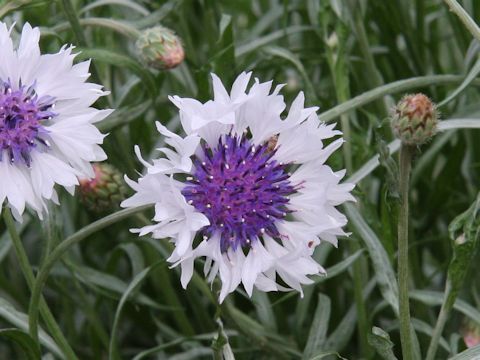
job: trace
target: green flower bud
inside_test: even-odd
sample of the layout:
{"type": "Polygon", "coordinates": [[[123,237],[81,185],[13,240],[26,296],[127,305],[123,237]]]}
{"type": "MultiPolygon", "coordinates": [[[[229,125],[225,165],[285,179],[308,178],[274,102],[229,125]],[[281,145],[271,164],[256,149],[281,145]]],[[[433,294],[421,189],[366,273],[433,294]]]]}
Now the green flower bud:
{"type": "Polygon", "coordinates": [[[391,119],[392,126],[395,136],[401,140],[405,145],[421,145],[431,139],[436,132],[438,120],[435,106],[432,102],[426,95],[419,93],[420,94],[407,95],[400,100],[392,112],[391,119]]]}
{"type": "Polygon", "coordinates": [[[106,163],[95,163],[93,165],[95,176],[93,179],[80,179],[80,198],[83,204],[92,212],[100,213],[118,208],[121,201],[125,199],[127,192],[127,188],[122,175],[114,166],[106,163]]]}
{"type": "Polygon", "coordinates": [[[144,30],[138,38],[136,44],[137,52],[144,63],[153,68],[162,70],[163,69],[171,69],[179,65],[184,59],[184,50],[180,40],[172,30],[161,26],[158,26],[144,30]]]}

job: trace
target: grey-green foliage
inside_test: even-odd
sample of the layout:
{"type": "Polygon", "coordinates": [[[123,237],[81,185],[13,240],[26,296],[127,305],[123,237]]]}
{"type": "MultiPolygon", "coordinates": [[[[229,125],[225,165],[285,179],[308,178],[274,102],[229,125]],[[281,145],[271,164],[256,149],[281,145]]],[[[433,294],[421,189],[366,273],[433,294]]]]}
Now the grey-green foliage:
{"type": "MultiPolygon", "coordinates": [[[[347,145],[328,160],[334,170],[352,167],[346,177],[357,184],[355,192],[358,202],[339,209],[348,215],[351,237],[340,240],[338,249],[325,250],[329,244],[322,245],[316,253],[329,275],[315,278],[302,299],[297,293],[261,293],[250,300],[241,289],[226,299],[221,320],[235,359],[290,359],[377,358],[379,352],[391,359],[400,352],[396,315],[398,299],[395,270],[396,235],[388,221],[395,222],[391,197],[385,196],[384,189],[395,190],[396,171],[394,163],[398,146],[385,122],[388,106],[405,93],[423,91],[442,106],[441,134],[420,150],[414,162],[411,197],[411,298],[414,309],[414,324],[422,350],[426,349],[443,297],[446,278],[456,299],[440,341],[439,356],[464,350],[461,327],[463,317],[480,322],[477,300],[480,284],[476,276],[465,276],[468,262],[477,263],[477,204],[451,224],[452,241],[447,230],[451,220],[470,206],[477,195],[480,181],[480,146],[478,129],[480,112],[478,45],[456,16],[450,13],[442,0],[381,1],[373,0],[244,1],[182,0],[70,0],[87,43],[79,43],[63,8],[64,1],[24,0],[0,0],[0,18],[9,24],[17,23],[12,32],[16,37],[25,20],[42,28],[41,51],[55,53],[63,43],[73,43],[81,53],[75,61],[92,57],[92,78],[112,93],[95,106],[116,108],[115,112],[97,126],[108,135],[103,146],[110,162],[134,179],[143,170],[132,150],[136,143],[148,154],[161,145],[154,121],[159,121],[181,134],[178,112],[166,97],[174,94],[206,101],[212,96],[209,73],[214,71],[229,87],[238,72],[252,70],[259,80],[287,84],[283,91],[287,105],[303,89],[308,106],[320,106],[319,119],[342,128],[347,145]],[[139,31],[161,24],[174,30],[182,40],[187,60],[173,71],[159,71],[144,67],[133,48],[139,31]],[[377,329],[372,333],[374,324],[386,329],[391,339],[377,329]],[[361,276],[354,276],[352,268],[361,269],[361,276]],[[363,340],[370,333],[370,344],[363,340]]],[[[60,250],[50,249],[53,259],[43,281],[43,293],[67,339],[80,359],[99,359],[111,357],[146,359],[206,359],[212,356],[211,344],[218,332],[215,297],[203,277],[201,260],[186,291],[180,286],[179,268],[151,267],[172,252],[169,242],[148,238],[139,239],[127,229],[149,223],[152,214],[147,209],[79,239],[62,243],[60,250]]],[[[30,340],[18,331],[28,331],[26,315],[31,294],[25,283],[4,227],[0,227],[0,251],[1,329],[14,328],[21,345],[0,336],[0,358],[21,358],[30,348],[30,340]]],[[[55,229],[60,241],[98,219],[82,207],[77,198],[60,192],[59,221],[55,229]]],[[[35,271],[40,268],[47,242],[35,217],[21,225],[22,239],[35,271]]],[[[51,337],[42,330],[40,334],[41,353],[62,357],[51,337]]],[[[478,22],[480,10],[474,1],[463,1],[466,11],[478,22]]],[[[457,356],[464,359],[479,351],[474,348],[457,356]]]]}
{"type": "Polygon", "coordinates": [[[393,352],[394,343],[390,339],[390,337],[387,332],[378,327],[373,327],[371,332],[368,336],[369,343],[374,347],[377,352],[383,359],[388,360],[396,360],[397,358],[393,352]]]}
{"type": "Polygon", "coordinates": [[[471,261],[475,256],[478,250],[478,243],[480,231],[480,219],[479,215],[480,207],[480,193],[476,200],[469,208],[469,209],[454,219],[448,228],[451,240],[453,251],[453,256],[448,269],[447,282],[448,280],[447,289],[449,288],[449,297],[454,301],[469,269],[471,261]]]}

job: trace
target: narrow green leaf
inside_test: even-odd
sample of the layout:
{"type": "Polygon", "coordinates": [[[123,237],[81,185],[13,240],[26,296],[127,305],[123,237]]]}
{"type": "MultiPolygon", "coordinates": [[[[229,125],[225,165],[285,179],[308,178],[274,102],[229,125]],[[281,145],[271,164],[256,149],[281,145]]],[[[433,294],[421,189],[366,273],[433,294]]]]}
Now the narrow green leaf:
{"type": "Polygon", "coordinates": [[[415,77],[386,84],[365,92],[329,110],[324,112],[319,115],[320,120],[327,123],[332,121],[341,115],[390,94],[407,91],[415,88],[419,88],[431,85],[436,85],[462,82],[463,78],[462,76],[454,75],[430,75],[428,76],[415,77]]]}
{"type": "Polygon", "coordinates": [[[284,30],[279,30],[267,35],[255,39],[241,45],[237,46],[235,54],[237,58],[245,55],[252,52],[281,38],[286,36],[300,32],[309,31],[313,30],[313,27],[309,26],[297,25],[299,26],[291,26],[284,30]]]}
{"type": "Polygon", "coordinates": [[[328,357],[335,356],[339,359],[344,360],[348,360],[340,355],[338,352],[332,351],[326,351],[328,352],[324,352],[317,354],[313,357],[308,360],[319,360],[324,359],[328,357]]]}
{"type": "Polygon", "coordinates": [[[256,321],[233,306],[227,303],[224,309],[238,330],[245,335],[255,343],[261,347],[263,351],[267,351],[274,354],[278,357],[285,358],[289,358],[293,355],[300,358],[301,354],[288,343],[285,338],[277,334],[267,330],[256,321]]]}
{"type": "MultiPolygon", "coordinates": [[[[23,331],[28,331],[28,319],[27,315],[21,312],[16,310],[6,299],[0,298],[0,317],[18,328],[23,331]]],[[[39,339],[41,344],[46,347],[49,351],[53,353],[60,358],[63,358],[63,354],[50,336],[45,333],[41,328],[39,334],[39,339]]]]}
{"type": "Polygon", "coordinates": [[[252,297],[252,301],[255,306],[256,312],[258,317],[263,325],[267,328],[273,331],[277,331],[277,326],[275,316],[267,293],[260,291],[254,290],[252,297]]]}
{"type": "Polygon", "coordinates": [[[24,352],[26,356],[26,359],[31,360],[36,360],[40,359],[41,355],[40,350],[36,342],[31,338],[29,334],[19,329],[13,328],[7,329],[0,329],[0,336],[8,339],[16,343],[24,352]]]}
{"type": "MultiPolygon", "coordinates": [[[[114,276],[106,273],[104,273],[89,267],[72,264],[71,265],[75,270],[75,274],[80,281],[86,284],[97,286],[103,289],[119,294],[123,294],[128,290],[128,286],[125,282],[114,276]]],[[[161,309],[167,309],[172,310],[172,308],[164,305],[160,305],[149,297],[143,294],[139,294],[133,299],[140,304],[154,308],[161,309]]]]}
{"type": "Polygon", "coordinates": [[[480,128],[480,119],[450,119],[452,120],[448,120],[440,121],[438,125],[438,130],[440,131],[451,130],[467,128],[476,128],[476,129],[480,128]]]}
{"type": "Polygon", "coordinates": [[[114,7],[119,6],[123,6],[135,11],[144,16],[149,15],[149,11],[145,8],[139,4],[131,0],[97,0],[83,7],[79,12],[80,15],[84,13],[92,10],[99,7],[109,5],[113,5],[114,7]]]}
{"type": "MultiPolygon", "coordinates": [[[[8,232],[9,231],[5,231],[5,232],[0,238],[0,263],[3,261],[10,251],[12,247],[12,241],[8,232]]],[[[27,215],[23,217],[25,218],[21,224],[16,224],[18,234],[21,235],[23,231],[31,221],[31,217],[27,215]]]]}
{"type": "Polygon", "coordinates": [[[135,26],[140,29],[145,29],[143,28],[151,27],[157,25],[167,16],[173,11],[177,8],[182,5],[183,1],[181,0],[171,0],[163,3],[158,9],[154,11],[144,18],[135,22],[135,26]]]}
{"type": "Polygon", "coordinates": [[[137,274],[130,283],[124,293],[123,293],[116,310],[111,332],[109,348],[109,360],[119,359],[120,357],[118,353],[117,342],[118,330],[118,326],[122,310],[125,304],[128,299],[137,288],[153,269],[160,265],[164,263],[164,260],[161,260],[137,274]]]}
{"type": "MultiPolygon", "coordinates": [[[[90,18],[85,18],[79,19],[79,22],[82,27],[88,27],[86,26],[96,27],[107,28],[132,39],[136,40],[140,33],[139,30],[134,27],[129,23],[123,21],[107,18],[88,17],[90,18]]],[[[70,23],[66,22],[56,24],[51,30],[56,33],[64,31],[70,29],[70,23]]]]}
{"type": "MultiPolygon", "coordinates": [[[[431,337],[434,331],[434,328],[427,323],[416,318],[412,318],[411,320],[413,326],[418,333],[422,333],[428,337],[431,337]]],[[[447,341],[442,337],[439,340],[439,344],[448,352],[452,351],[451,350],[447,341]]]]}
{"type": "Polygon", "coordinates": [[[369,344],[373,346],[377,352],[383,359],[388,360],[397,360],[394,354],[392,348],[393,350],[394,345],[390,338],[389,334],[380,328],[378,327],[372,327],[372,333],[368,333],[368,340],[369,344]]]}
{"type": "Polygon", "coordinates": [[[105,132],[109,132],[121,126],[128,124],[142,116],[152,105],[152,101],[148,100],[137,105],[124,107],[120,108],[115,111],[104,120],[96,125],[100,131],[105,132]]]}
{"type": "Polygon", "coordinates": [[[345,271],[351,268],[352,264],[366,251],[364,249],[360,249],[340,262],[333,266],[327,269],[327,275],[324,277],[320,277],[316,279],[315,280],[316,283],[322,282],[330,279],[341,274],[345,271]]]}
{"type": "MultiPolygon", "coordinates": [[[[325,348],[337,351],[342,351],[345,347],[345,346],[351,342],[351,339],[355,329],[357,321],[356,305],[352,304],[349,309],[335,329],[329,336],[325,344],[325,348]]],[[[363,293],[363,297],[364,301],[366,301],[375,287],[376,283],[373,278],[365,287],[363,293]]]]}
{"type": "Polygon", "coordinates": [[[155,80],[152,74],[137,61],[130,57],[107,49],[79,49],[80,51],[77,57],[79,59],[94,59],[97,61],[106,63],[115,66],[127,68],[144,81],[145,85],[148,90],[148,94],[153,98],[155,98],[157,91],[155,80]]]}
{"type": "Polygon", "coordinates": [[[219,26],[219,37],[216,46],[216,54],[213,58],[213,69],[215,73],[222,74],[224,81],[228,82],[228,83],[232,81],[235,74],[235,56],[234,35],[232,17],[226,14],[222,14],[219,26]]]}
{"type": "Polygon", "coordinates": [[[392,308],[395,313],[398,314],[398,287],[394,271],[389,259],[388,255],[383,247],[381,242],[373,231],[363,219],[355,205],[351,204],[346,204],[344,207],[353,227],[356,229],[356,233],[361,237],[367,249],[375,272],[377,282],[384,298],[392,308]]]}
{"type": "Polygon", "coordinates": [[[318,100],[312,83],[306,71],[304,66],[298,57],[293,53],[289,50],[285,48],[274,46],[267,46],[262,50],[266,53],[272,56],[281,58],[286,60],[290,62],[297,70],[303,79],[306,87],[307,93],[307,98],[309,98],[311,102],[315,103],[319,101],[318,100]]]}
{"type": "Polygon", "coordinates": [[[448,268],[447,279],[447,310],[451,307],[460,289],[471,262],[478,250],[478,241],[480,225],[480,219],[479,215],[480,207],[480,192],[475,202],[470,206],[468,210],[456,217],[449,226],[449,233],[452,241],[451,243],[453,250],[453,256],[448,268]]]}
{"type": "Polygon", "coordinates": [[[453,100],[467,88],[476,78],[480,72],[480,57],[479,57],[474,65],[468,73],[463,82],[446,98],[436,105],[440,107],[448,103],[453,100]]]}
{"type": "MultiPolygon", "coordinates": [[[[419,290],[412,290],[410,293],[410,298],[431,306],[441,306],[443,299],[445,293],[437,291],[419,290]]],[[[458,311],[462,313],[469,318],[476,322],[480,324],[480,312],[475,308],[466,302],[462,300],[457,298],[454,304],[453,308],[458,311]]]]}
{"type": "Polygon", "coordinates": [[[480,345],[476,345],[478,346],[473,347],[462,352],[448,359],[451,360],[473,360],[480,359],[480,345]]]}
{"type": "Polygon", "coordinates": [[[468,13],[456,0],[444,0],[447,5],[449,6],[451,11],[457,15],[460,20],[472,35],[480,42],[480,28],[468,13]]]}
{"type": "MultiPolygon", "coordinates": [[[[451,119],[445,120],[439,122],[438,126],[438,130],[441,131],[461,129],[475,129],[480,128],[480,119],[451,119]]],[[[366,177],[372,172],[380,165],[379,160],[379,155],[375,155],[369,160],[359,169],[346,180],[348,182],[355,183],[359,182],[366,177]]],[[[389,151],[393,154],[398,151],[400,147],[400,140],[395,140],[388,144],[389,151]]]]}
{"type": "Polygon", "coordinates": [[[132,275],[134,276],[141,272],[145,267],[145,261],[142,252],[139,248],[137,244],[133,243],[123,243],[118,248],[125,252],[129,259],[132,269],[132,275]]]}
{"type": "Polygon", "coordinates": [[[331,303],[330,298],[323,294],[319,294],[318,299],[316,310],[313,319],[310,329],[309,335],[304,351],[303,355],[303,359],[309,359],[316,354],[317,354],[324,349],[324,345],[326,341],[326,337],[330,316],[331,307],[331,303]]]}
{"type": "Polygon", "coordinates": [[[10,12],[28,8],[31,7],[40,6],[50,2],[56,1],[54,0],[9,0],[0,5],[0,19],[4,17],[10,13],[10,12]]]}

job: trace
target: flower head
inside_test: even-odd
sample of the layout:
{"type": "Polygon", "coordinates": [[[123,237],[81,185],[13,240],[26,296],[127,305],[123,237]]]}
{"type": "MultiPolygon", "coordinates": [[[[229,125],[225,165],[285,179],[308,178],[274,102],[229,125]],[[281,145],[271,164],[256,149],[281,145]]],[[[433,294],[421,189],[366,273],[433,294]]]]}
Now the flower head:
{"type": "Polygon", "coordinates": [[[195,258],[206,257],[204,272],[210,282],[218,275],[222,283],[220,302],[242,282],[247,294],[252,295],[253,287],[265,291],[273,291],[293,289],[302,291],[301,285],[313,282],[308,276],[324,273],[324,269],[311,257],[320,240],[336,244],[338,236],[345,235],[342,228],[348,221],[335,207],[346,201],[353,200],[350,194],[353,184],[339,184],[346,171],[333,172],[325,162],[331,153],[340,147],[343,141],[340,137],[326,145],[324,141],[340,134],[332,125],[320,124],[316,114],[317,107],[304,108],[304,95],[300,93],[291,106],[287,117],[281,118],[286,106],[278,86],[272,91],[272,82],[261,83],[257,80],[247,91],[251,73],[242,73],[236,80],[229,95],[217,76],[213,75],[214,99],[203,104],[193,99],[171,97],[171,101],[180,109],[180,119],[187,137],[181,138],[157,122],[157,127],[169,146],[159,149],[165,156],[150,163],[142,159],[140,152],[136,147],[137,156],[147,168],[147,173],[136,182],[126,179],[136,193],[121,204],[125,207],[155,204],[154,224],[134,231],[144,235],[151,232],[155,238],[171,238],[176,246],[168,261],[182,268],[181,282],[185,288],[192,277],[195,258]]]}
{"type": "Polygon", "coordinates": [[[105,118],[112,111],[108,110],[99,111],[90,106],[101,96],[105,94],[101,86],[85,82],[89,75],[88,71],[89,61],[73,65],[72,47],[64,47],[56,54],[41,55],[39,47],[40,30],[32,28],[28,23],[24,25],[18,47],[15,48],[10,35],[11,31],[4,23],[0,22],[0,47],[2,51],[0,64],[0,205],[6,201],[17,219],[21,221],[21,216],[27,206],[36,211],[40,218],[46,209],[46,200],[58,201],[54,187],[57,183],[72,192],[78,183],[77,176],[92,177],[94,173],[89,162],[103,160],[107,157],[98,144],[102,144],[104,136],[92,124],[105,118]]]}

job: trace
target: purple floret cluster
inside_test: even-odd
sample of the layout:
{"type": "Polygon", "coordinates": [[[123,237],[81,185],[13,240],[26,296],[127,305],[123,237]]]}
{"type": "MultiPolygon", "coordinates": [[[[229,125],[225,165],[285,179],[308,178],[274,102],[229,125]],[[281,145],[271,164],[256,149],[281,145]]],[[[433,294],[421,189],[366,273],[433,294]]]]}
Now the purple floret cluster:
{"type": "Polygon", "coordinates": [[[0,161],[4,161],[4,155],[8,156],[8,160],[12,163],[22,163],[30,167],[31,159],[31,150],[39,145],[45,147],[49,146],[48,139],[48,133],[44,126],[45,122],[56,115],[53,111],[54,103],[55,99],[49,96],[44,96],[40,97],[35,93],[34,86],[28,87],[20,85],[17,89],[13,89],[10,82],[0,81],[0,161]]]}
{"type": "Polygon", "coordinates": [[[188,202],[209,219],[210,225],[202,229],[202,234],[208,238],[216,234],[220,234],[221,251],[225,252],[231,247],[234,251],[239,247],[249,247],[251,239],[255,239],[263,234],[276,238],[280,236],[275,222],[285,218],[291,210],[288,209],[289,195],[295,192],[295,188],[289,181],[290,176],[286,171],[286,165],[271,159],[276,152],[268,147],[268,143],[256,146],[244,136],[240,137],[228,135],[220,139],[216,147],[212,149],[207,145],[203,145],[203,156],[196,158],[194,162],[195,168],[193,176],[181,192],[188,202]]]}

